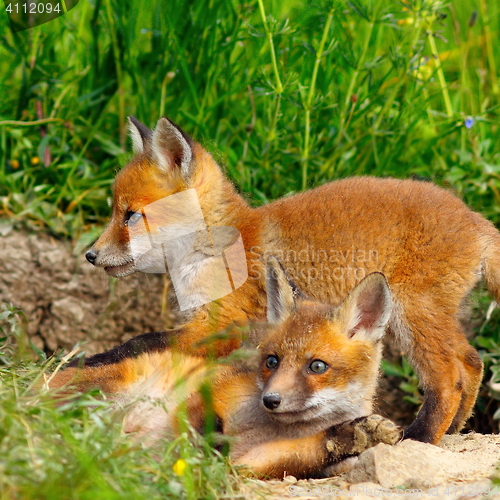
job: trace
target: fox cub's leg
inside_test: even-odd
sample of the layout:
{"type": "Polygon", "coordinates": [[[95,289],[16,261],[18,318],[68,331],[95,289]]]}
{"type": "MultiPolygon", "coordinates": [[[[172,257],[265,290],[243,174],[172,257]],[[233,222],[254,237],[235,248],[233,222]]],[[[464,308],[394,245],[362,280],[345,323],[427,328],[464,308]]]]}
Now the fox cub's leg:
{"type": "Polygon", "coordinates": [[[452,433],[459,432],[463,427],[468,418],[471,416],[482,379],[483,369],[483,363],[478,353],[468,342],[464,337],[462,344],[457,347],[457,352],[462,365],[461,375],[462,387],[462,394],[459,408],[447,433],[452,433]]]}
{"type": "Polygon", "coordinates": [[[424,393],[424,402],[416,419],[405,432],[404,438],[436,444],[446,432],[455,432],[460,430],[472,411],[481,380],[482,370],[482,363],[477,353],[469,344],[457,317],[448,311],[435,312],[431,315],[426,315],[424,311],[407,308],[407,318],[411,322],[413,339],[409,354],[417,370],[424,393]]]}
{"type": "Polygon", "coordinates": [[[330,454],[332,464],[322,470],[322,476],[326,477],[340,474],[346,472],[351,469],[357,459],[357,456],[368,449],[380,443],[392,445],[397,443],[401,438],[401,430],[391,421],[379,415],[375,414],[345,422],[329,430],[330,437],[326,443],[326,447],[330,454]]]}
{"type": "Polygon", "coordinates": [[[315,435],[294,439],[285,439],[273,440],[262,443],[250,449],[244,454],[232,459],[237,464],[245,465],[251,471],[259,476],[280,478],[288,474],[298,478],[323,477],[340,473],[347,471],[352,465],[351,457],[355,457],[367,449],[380,443],[384,443],[392,445],[399,441],[401,434],[400,430],[393,422],[378,415],[371,415],[346,422],[315,435]]]}

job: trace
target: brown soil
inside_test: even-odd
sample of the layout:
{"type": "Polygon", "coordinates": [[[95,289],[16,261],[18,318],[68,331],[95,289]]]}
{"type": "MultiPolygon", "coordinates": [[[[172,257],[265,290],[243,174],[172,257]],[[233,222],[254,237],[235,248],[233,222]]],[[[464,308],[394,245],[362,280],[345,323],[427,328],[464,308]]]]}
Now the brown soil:
{"type": "Polygon", "coordinates": [[[71,350],[77,342],[89,354],[106,350],[132,337],[148,331],[162,330],[171,325],[173,316],[166,310],[162,316],[162,301],[166,291],[163,277],[137,273],[125,279],[117,280],[108,277],[103,270],[95,268],[86,261],[82,251],[75,254],[70,244],[43,234],[28,234],[21,232],[11,231],[0,235],[0,303],[11,303],[23,310],[27,319],[29,337],[35,345],[50,354],[60,347],[71,350]]]}

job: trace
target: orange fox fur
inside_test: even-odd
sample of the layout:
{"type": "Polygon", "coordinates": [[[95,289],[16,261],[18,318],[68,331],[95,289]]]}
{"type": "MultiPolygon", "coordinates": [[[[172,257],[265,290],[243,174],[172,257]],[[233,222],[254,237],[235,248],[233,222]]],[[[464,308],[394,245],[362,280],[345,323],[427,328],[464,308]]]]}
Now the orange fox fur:
{"type": "MultiPolygon", "coordinates": [[[[208,152],[166,118],[161,118],[153,132],[134,119],[130,119],[130,130],[136,156],[118,175],[115,181],[112,219],[105,231],[86,255],[87,259],[113,276],[126,276],[136,270],[128,239],[127,226],[142,214],[145,205],[189,188],[195,188],[207,226],[235,226],[241,233],[247,256],[249,276],[244,285],[216,302],[193,310],[184,323],[172,332],[143,335],[106,353],[95,356],[86,361],[88,380],[82,387],[92,386],[94,377],[126,390],[126,383],[113,371],[122,363],[140,364],[142,353],[165,353],[171,345],[199,357],[211,353],[222,356],[240,346],[240,336],[236,327],[264,315],[266,309],[263,263],[268,255],[276,255],[298,287],[315,300],[337,305],[365,275],[377,271],[385,273],[393,294],[394,305],[388,326],[389,337],[407,353],[419,376],[425,399],[417,418],[405,433],[405,437],[436,444],[446,432],[458,432],[471,414],[482,376],[482,362],[465,337],[460,320],[464,300],[482,277],[496,300],[500,300],[500,234],[490,222],[471,210],[454,195],[429,183],[406,180],[359,177],[333,182],[312,190],[252,209],[238,193],[208,152]],[[227,337],[209,344],[200,342],[223,329],[227,337]]],[[[152,234],[161,230],[154,217],[147,221],[152,234]]]]}
{"type": "Polygon", "coordinates": [[[94,384],[128,407],[125,424],[125,431],[138,433],[144,439],[155,440],[177,433],[176,410],[180,402],[187,401],[188,414],[193,425],[201,431],[209,415],[215,415],[221,424],[223,434],[231,438],[231,460],[259,476],[280,478],[289,473],[299,478],[324,476],[347,470],[360,452],[380,442],[394,444],[399,438],[399,431],[393,423],[377,415],[371,415],[373,397],[376,389],[383,337],[392,306],[390,291],[382,274],[374,273],[365,278],[346,298],[338,308],[303,298],[294,284],[289,281],[277,260],[271,257],[267,265],[268,323],[253,323],[240,359],[229,364],[211,365],[206,359],[193,357],[173,349],[158,353],[145,353],[133,360],[129,358],[112,365],[85,369],[69,368],[57,375],[50,385],[56,387],[70,386],[81,390],[88,381],[94,384]],[[210,411],[198,390],[210,383],[210,411]]]}

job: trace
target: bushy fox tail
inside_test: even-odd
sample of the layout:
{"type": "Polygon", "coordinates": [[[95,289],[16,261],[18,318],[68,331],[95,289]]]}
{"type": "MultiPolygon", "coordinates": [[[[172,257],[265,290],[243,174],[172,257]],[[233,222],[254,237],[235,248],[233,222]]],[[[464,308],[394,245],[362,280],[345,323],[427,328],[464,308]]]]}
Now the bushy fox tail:
{"type": "Polygon", "coordinates": [[[483,248],[482,271],[483,278],[489,291],[494,297],[498,305],[500,305],[500,234],[496,228],[488,221],[482,219],[484,244],[483,248]]]}

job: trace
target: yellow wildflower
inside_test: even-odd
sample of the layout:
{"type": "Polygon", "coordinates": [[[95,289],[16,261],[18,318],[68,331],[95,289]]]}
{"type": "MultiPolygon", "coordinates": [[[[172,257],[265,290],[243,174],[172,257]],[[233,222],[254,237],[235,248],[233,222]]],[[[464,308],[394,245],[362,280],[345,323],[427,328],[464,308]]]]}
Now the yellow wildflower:
{"type": "Polygon", "coordinates": [[[401,26],[404,25],[410,25],[414,24],[414,18],[412,17],[406,17],[408,18],[400,19],[397,22],[397,24],[401,26]]]}
{"type": "Polygon", "coordinates": [[[175,464],[174,463],[172,470],[173,468],[174,473],[180,476],[182,476],[184,473],[186,469],[187,465],[186,461],[183,459],[178,459],[175,464]]]}
{"type": "Polygon", "coordinates": [[[431,76],[433,72],[433,64],[434,64],[432,60],[426,57],[422,57],[419,62],[417,68],[413,71],[413,75],[417,78],[422,81],[428,81],[431,76]]]}

